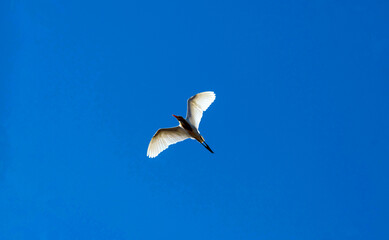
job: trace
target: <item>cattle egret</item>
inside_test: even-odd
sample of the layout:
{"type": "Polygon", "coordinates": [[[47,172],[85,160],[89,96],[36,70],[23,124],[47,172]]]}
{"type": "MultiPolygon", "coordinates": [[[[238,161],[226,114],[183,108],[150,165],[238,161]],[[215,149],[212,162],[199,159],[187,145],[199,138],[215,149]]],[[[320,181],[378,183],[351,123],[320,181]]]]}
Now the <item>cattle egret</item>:
{"type": "Polygon", "coordinates": [[[195,95],[188,99],[187,104],[187,115],[185,120],[182,116],[173,115],[179,122],[179,126],[170,128],[162,128],[157,131],[152,138],[149,144],[147,152],[147,157],[153,158],[157,156],[171,145],[185,140],[189,138],[197,140],[199,142],[212,153],[214,152],[210,148],[206,143],[204,139],[200,134],[198,129],[204,111],[206,111],[210,105],[214,102],[215,98],[215,93],[211,91],[207,91],[195,95]]]}

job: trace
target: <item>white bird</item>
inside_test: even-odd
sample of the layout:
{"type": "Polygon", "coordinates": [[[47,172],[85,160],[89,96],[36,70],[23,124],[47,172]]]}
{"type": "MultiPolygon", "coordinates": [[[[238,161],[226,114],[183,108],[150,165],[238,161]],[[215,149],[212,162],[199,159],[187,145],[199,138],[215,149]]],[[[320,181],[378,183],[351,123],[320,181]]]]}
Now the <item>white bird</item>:
{"type": "Polygon", "coordinates": [[[210,148],[205,142],[204,138],[200,134],[198,129],[203,114],[214,101],[216,97],[214,92],[210,91],[206,91],[195,95],[188,99],[187,104],[187,114],[186,119],[181,116],[172,115],[179,121],[179,126],[170,128],[162,128],[157,131],[152,138],[149,144],[147,152],[147,157],[153,158],[157,156],[171,145],[185,140],[189,138],[197,140],[199,142],[212,153],[214,152],[210,148]]]}

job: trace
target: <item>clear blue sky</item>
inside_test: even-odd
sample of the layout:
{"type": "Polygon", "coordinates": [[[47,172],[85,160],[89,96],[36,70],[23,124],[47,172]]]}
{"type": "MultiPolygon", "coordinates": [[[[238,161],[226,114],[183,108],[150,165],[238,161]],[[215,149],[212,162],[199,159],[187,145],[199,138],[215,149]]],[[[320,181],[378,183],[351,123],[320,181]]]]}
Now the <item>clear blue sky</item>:
{"type": "Polygon", "coordinates": [[[389,193],[389,1],[92,1],[44,1],[4,0],[0,5],[0,239],[245,239],[340,239],[389,239],[389,193]],[[172,114],[186,115],[186,99],[199,92],[215,90],[216,100],[205,114],[200,129],[215,154],[211,154],[199,144],[190,140],[172,146],[155,159],[146,158],[147,145],[157,128],[174,126],[178,123],[172,114]]]}

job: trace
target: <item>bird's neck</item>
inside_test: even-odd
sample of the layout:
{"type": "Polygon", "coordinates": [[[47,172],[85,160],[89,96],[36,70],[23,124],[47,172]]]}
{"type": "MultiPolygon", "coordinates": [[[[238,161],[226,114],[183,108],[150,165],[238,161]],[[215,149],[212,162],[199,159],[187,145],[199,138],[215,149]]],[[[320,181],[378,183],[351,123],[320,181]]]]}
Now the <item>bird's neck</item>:
{"type": "Polygon", "coordinates": [[[192,131],[193,130],[191,126],[185,119],[181,119],[180,121],[180,125],[186,130],[188,131],[192,131]]]}

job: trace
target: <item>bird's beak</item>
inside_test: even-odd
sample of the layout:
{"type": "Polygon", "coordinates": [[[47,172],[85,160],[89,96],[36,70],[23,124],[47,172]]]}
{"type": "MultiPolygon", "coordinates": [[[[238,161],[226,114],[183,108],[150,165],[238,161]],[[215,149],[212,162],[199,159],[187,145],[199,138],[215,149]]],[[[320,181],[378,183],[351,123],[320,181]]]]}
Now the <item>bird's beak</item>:
{"type": "Polygon", "coordinates": [[[177,116],[173,114],[173,118],[174,116],[177,120],[177,116]]]}

